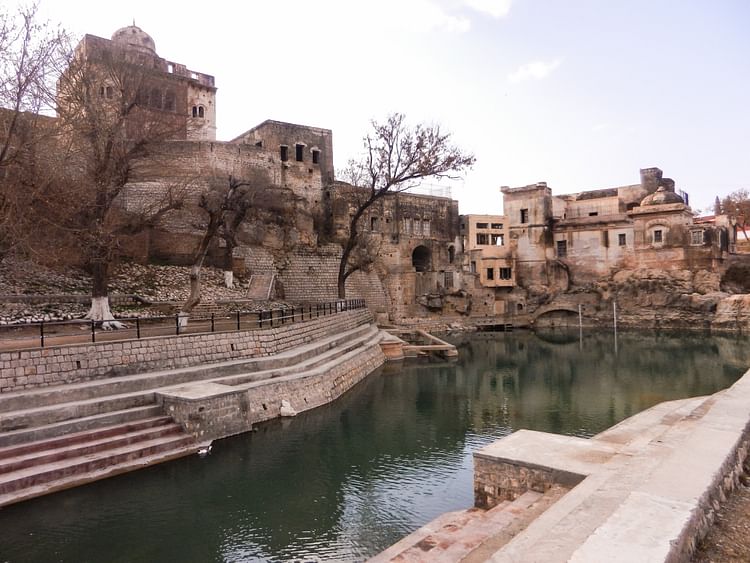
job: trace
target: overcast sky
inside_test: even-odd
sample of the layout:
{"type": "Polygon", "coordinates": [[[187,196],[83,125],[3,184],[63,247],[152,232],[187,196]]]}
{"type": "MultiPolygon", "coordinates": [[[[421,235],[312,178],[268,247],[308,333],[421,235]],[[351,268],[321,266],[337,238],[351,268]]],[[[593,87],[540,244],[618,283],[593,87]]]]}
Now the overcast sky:
{"type": "Polygon", "coordinates": [[[89,33],[105,37],[133,21],[154,38],[158,55],[217,77],[218,140],[228,140],[264,120],[272,119],[333,129],[335,167],[340,168],[357,155],[370,120],[399,110],[412,121],[434,121],[453,133],[456,143],[477,156],[476,167],[452,190],[462,213],[501,213],[503,202],[498,188],[546,181],[555,194],[638,183],[640,167],[658,166],[690,195],[693,208],[711,207],[714,198],[750,184],[750,1],[738,0],[320,0],[178,2],[134,0],[107,3],[72,0],[42,0],[41,13],[79,35],[89,33]]]}

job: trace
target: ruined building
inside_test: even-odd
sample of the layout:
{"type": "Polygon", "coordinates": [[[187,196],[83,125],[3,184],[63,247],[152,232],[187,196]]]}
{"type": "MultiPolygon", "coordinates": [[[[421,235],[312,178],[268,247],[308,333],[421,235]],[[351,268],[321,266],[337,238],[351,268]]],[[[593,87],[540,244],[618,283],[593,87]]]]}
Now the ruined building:
{"type": "MultiPolygon", "coordinates": [[[[531,315],[559,297],[615,278],[619,272],[651,269],[706,272],[720,277],[735,249],[736,235],[729,218],[719,216],[712,224],[695,222],[685,194],[677,193],[674,182],[655,167],[642,170],[639,184],[556,196],[545,183],[502,189],[504,215],[459,215],[457,202],[443,195],[390,194],[371,207],[361,223],[370,250],[378,256],[372,266],[352,276],[347,283],[348,297],[364,297],[381,320],[448,316],[511,319],[531,315]]],[[[201,234],[196,225],[200,212],[195,205],[199,195],[219,179],[261,171],[269,181],[268,189],[289,203],[287,214],[257,212],[243,224],[232,264],[236,273],[264,282],[259,295],[273,295],[302,303],[336,298],[336,278],[342,242],[361,189],[335,180],[331,130],[268,120],[227,142],[216,141],[216,86],[214,77],[157,56],[154,39],[134,25],[116,31],[110,40],[86,34],[78,47],[79,56],[93,60],[114,56],[148,66],[149,73],[139,86],[137,103],[150,111],[167,113],[176,119],[175,133],[160,141],[157,151],[165,164],[135,175],[122,198],[125,207],[143,206],[163,192],[176,175],[190,176],[188,204],[171,212],[141,239],[136,259],[188,264],[201,234]]],[[[107,99],[117,93],[104,76],[92,93],[107,99]]],[[[610,299],[606,289],[596,299],[610,299]]]]}

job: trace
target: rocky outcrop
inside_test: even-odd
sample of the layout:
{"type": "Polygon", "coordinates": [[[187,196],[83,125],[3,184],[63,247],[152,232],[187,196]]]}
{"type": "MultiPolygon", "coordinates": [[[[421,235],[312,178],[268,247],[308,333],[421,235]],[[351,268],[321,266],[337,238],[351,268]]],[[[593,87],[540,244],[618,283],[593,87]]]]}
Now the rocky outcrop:
{"type": "Polygon", "coordinates": [[[712,330],[733,331],[746,331],[750,330],[750,294],[728,296],[718,304],[715,315],[711,324],[712,330]]]}

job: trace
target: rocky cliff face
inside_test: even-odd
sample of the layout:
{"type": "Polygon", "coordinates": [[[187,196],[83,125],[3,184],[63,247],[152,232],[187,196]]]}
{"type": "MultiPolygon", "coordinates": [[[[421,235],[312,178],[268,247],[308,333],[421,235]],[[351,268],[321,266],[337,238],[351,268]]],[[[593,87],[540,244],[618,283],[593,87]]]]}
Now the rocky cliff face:
{"type": "MultiPolygon", "coordinates": [[[[568,291],[554,295],[538,305],[535,311],[537,324],[561,323],[566,319],[560,314],[560,310],[575,311],[579,303],[583,306],[584,323],[601,325],[612,324],[614,315],[613,302],[617,305],[618,324],[625,327],[700,328],[728,331],[750,330],[750,294],[734,295],[722,290],[722,279],[718,273],[706,271],[647,269],[620,270],[608,279],[584,286],[572,286],[568,291]]],[[[577,315],[568,314],[568,324],[578,323],[577,315]]]]}

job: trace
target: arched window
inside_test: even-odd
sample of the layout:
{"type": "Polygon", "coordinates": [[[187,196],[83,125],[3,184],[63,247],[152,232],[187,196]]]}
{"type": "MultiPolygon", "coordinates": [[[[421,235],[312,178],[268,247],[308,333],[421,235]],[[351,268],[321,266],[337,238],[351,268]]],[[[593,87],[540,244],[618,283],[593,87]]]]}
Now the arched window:
{"type": "Polygon", "coordinates": [[[415,248],[412,254],[412,264],[417,272],[427,272],[430,268],[430,252],[428,248],[422,245],[415,248]]]}
{"type": "Polygon", "coordinates": [[[197,106],[193,106],[192,109],[192,117],[197,117],[198,115],[198,110],[197,106]]]}
{"type": "Polygon", "coordinates": [[[203,106],[198,106],[198,117],[200,118],[204,118],[205,113],[204,113],[205,111],[203,106]]]}

